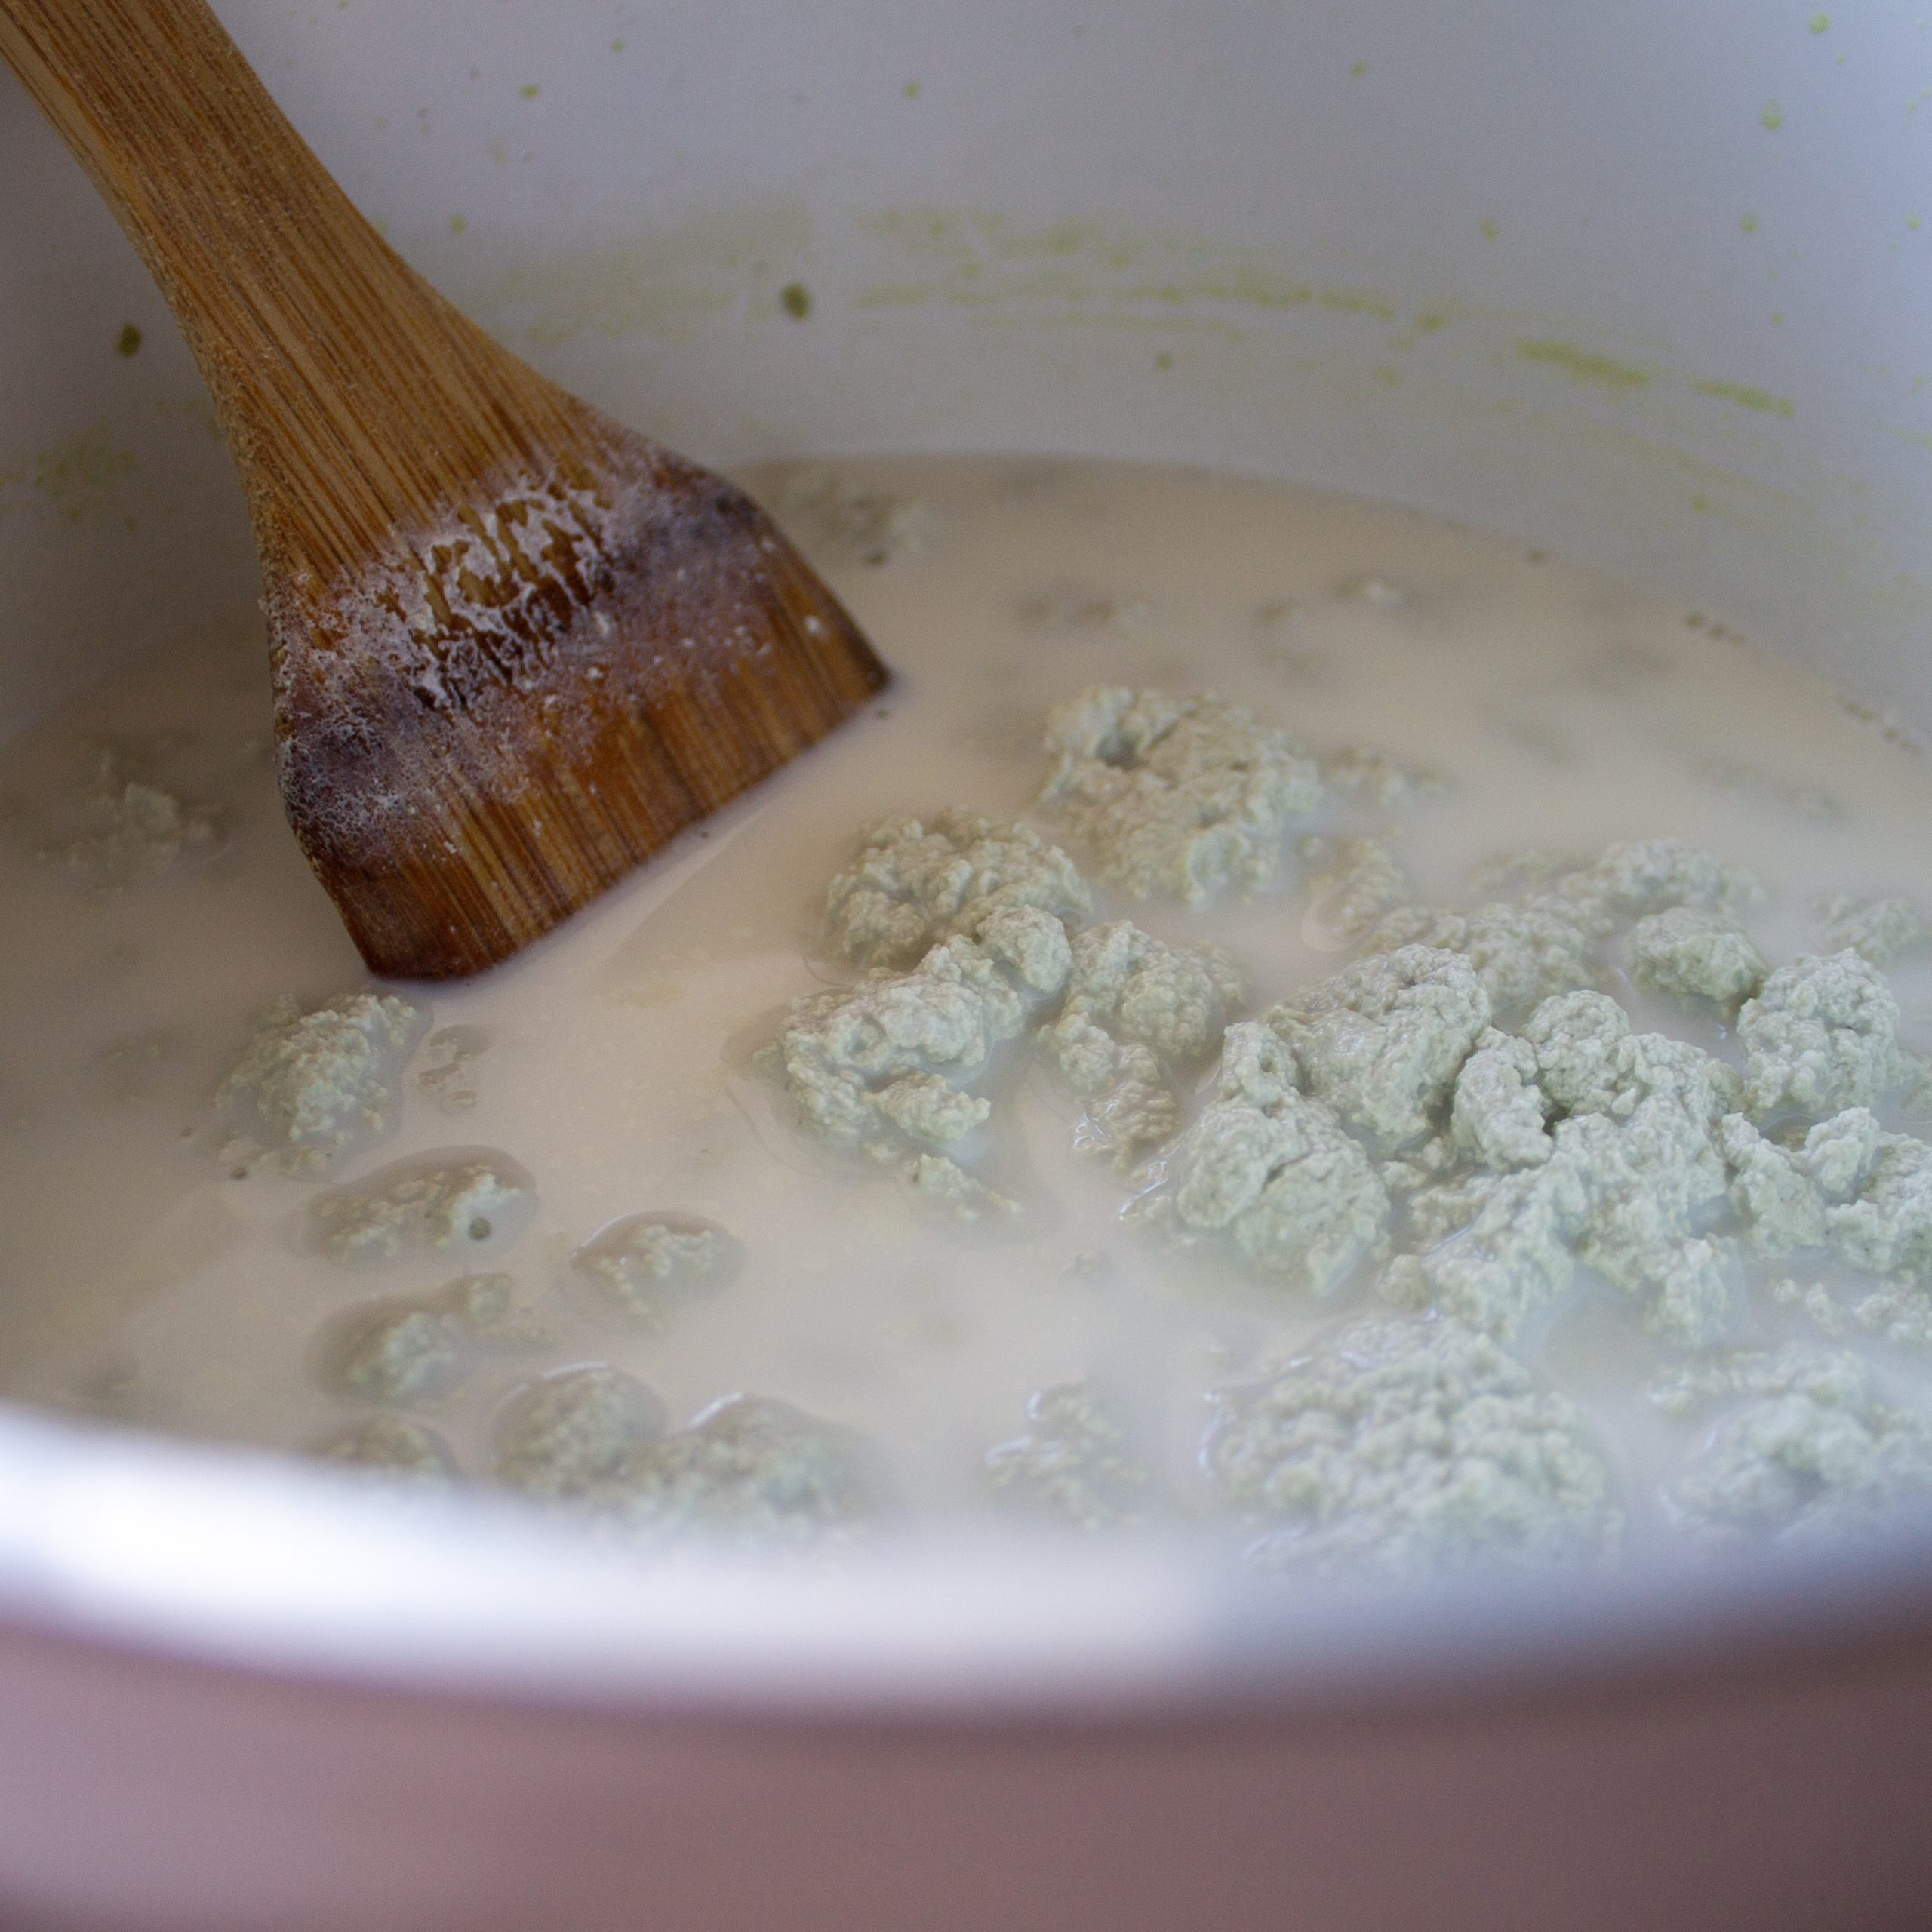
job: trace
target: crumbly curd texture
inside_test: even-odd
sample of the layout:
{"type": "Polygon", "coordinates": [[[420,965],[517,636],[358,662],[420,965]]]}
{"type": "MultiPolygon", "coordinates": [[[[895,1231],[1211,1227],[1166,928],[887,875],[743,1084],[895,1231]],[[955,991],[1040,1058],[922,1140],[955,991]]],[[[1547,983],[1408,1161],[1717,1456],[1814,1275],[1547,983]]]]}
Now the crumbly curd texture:
{"type": "Polygon", "coordinates": [[[518,960],[462,986],[371,984],[292,843],[274,795],[260,638],[191,639],[118,675],[0,751],[0,891],[34,944],[0,958],[0,1205],[11,1241],[0,1389],[70,1412],[320,1457],[385,1481],[483,1483],[629,1537],[840,1546],[906,1525],[995,1519],[1035,1534],[1185,1534],[1277,1577],[1580,1562],[1860,1531],[1932,1497],[1932,776],[1918,754],[1708,617],[1512,546],[1389,509],[1203,472],[1070,461],[937,459],[777,469],[746,479],[778,511],[899,674],[871,709],[518,960]]]}

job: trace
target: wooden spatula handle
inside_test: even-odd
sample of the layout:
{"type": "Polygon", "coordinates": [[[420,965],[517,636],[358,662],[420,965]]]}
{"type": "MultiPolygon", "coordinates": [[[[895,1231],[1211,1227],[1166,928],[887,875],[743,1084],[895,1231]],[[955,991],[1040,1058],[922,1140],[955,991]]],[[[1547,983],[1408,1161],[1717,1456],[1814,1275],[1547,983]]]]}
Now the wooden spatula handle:
{"type": "Polygon", "coordinates": [[[203,0],[0,0],[0,50],[84,165],[148,263],[183,328],[252,488],[259,533],[296,550],[325,583],[339,566],[356,567],[396,524],[429,521],[494,465],[530,457],[530,430],[577,407],[460,316],[373,231],[300,138],[203,0]],[[509,390],[521,416],[514,429],[496,401],[509,390]]]}

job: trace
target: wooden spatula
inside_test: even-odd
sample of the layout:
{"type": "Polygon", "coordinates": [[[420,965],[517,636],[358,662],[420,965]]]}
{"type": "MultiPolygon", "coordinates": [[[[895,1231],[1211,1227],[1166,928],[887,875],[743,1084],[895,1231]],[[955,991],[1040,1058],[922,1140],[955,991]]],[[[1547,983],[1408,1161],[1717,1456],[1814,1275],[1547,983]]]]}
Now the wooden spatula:
{"type": "Polygon", "coordinates": [[[82,162],[155,273],[199,362],[246,486],[266,587],[281,791],[296,835],[372,969],[396,976],[459,976],[501,960],[591,900],[687,825],[783,764],[880,689],[888,675],[847,614],[755,506],[735,488],[620,426],[542,377],[460,315],[377,236],[296,134],[202,0],[0,0],[0,49],[82,162]]]}

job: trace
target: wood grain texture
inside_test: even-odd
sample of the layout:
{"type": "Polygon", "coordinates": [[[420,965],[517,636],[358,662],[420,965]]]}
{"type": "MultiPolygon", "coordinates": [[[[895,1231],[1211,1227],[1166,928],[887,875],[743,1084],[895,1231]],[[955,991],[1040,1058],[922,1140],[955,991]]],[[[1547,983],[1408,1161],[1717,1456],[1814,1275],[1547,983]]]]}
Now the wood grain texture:
{"type": "Polygon", "coordinates": [[[454,310],[375,234],[303,144],[202,0],[0,0],[0,50],[72,149],[156,275],[206,378],[245,487],[263,570],[274,671],[278,776],[294,832],[373,969],[405,977],[464,974],[503,958],[584,904],[688,824],[789,761],[882,687],[887,674],[844,611],[755,506],[735,488],[616,423],[534,372],[454,310]]]}

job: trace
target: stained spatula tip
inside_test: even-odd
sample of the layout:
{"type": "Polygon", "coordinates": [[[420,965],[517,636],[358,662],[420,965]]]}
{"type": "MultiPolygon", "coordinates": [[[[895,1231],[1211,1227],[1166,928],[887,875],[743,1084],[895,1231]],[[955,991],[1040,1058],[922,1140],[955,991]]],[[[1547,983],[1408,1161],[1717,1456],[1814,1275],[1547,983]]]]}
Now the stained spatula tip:
{"type": "Polygon", "coordinates": [[[272,575],[269,602],[281,790],[297,836],[373,971],[399,976],[445,978],[502,961],[597,897],[691,823],[784,765],[883,688],[888,675],[848,614],[756,506],[737,489],[585,410],[583,445],[540,473],[504,479],[492,498],[399,541],[358,578],[330,586],[272,575]]]}

